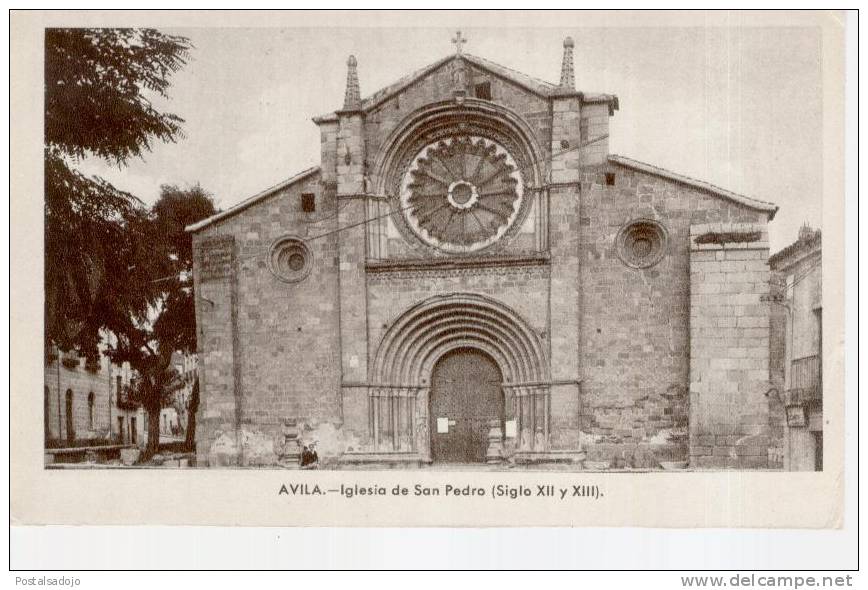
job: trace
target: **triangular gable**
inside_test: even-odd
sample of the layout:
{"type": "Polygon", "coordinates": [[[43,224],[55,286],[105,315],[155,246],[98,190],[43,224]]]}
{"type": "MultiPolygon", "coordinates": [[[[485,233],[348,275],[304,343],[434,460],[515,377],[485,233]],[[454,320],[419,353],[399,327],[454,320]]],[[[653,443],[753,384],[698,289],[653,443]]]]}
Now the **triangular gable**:
{"type": "Polygon", "coordinates": [[[235,215],[274,194],[310,177],[311,176],[320,172],[320,166],[307,169],[292,177],[257,194],[233,206],[226,210],[186,227],[184,231],[194,233],[224,219],[235,215]]]}
{"type": "Polygon", "coordinates": [[[773,270],[778,270],[793,263],[799,256],[809,254],[820,251],[822,246],[821,231],[817,230],[813,234],[806,238],[800,236],[798,240],[769,257],[769,264],[773,270]]]}
{"type": "Polygon", "coordinates": [[[704,191],[715,196],[723,198],[753,209],[767,213],[769,221],[773,219],[779,207],[775,204],[738,194],[709,183],[686,176],[623,156],[613,154],[608,156],[608,161],[628,168],[660,177],[693,187],[704,191]]]}
{"type": "MultiPolygon", "coordinates": [[[[465,59],[468,63],[493,75],[509,81],[526,90],[545,98],[563,95],[563,89],[556,85],[530,76],[483,58],[471,54],[463,53],[460,58],[450,55],[440,59],[425,67],[415,71],[403,77],[362,100],[360,111],[367,112],[374,109],[383,103],[455,59],[465,59]]],[[[606,102],[610,104],[610,112],[618,109],[618,100],[616,96],[607,94],[573,92],[584,97],[585,102],[606,102]]],[[[336,119],[336,111],[314,118],[314,122],[319,122],[336,119]]]]}
{"type": "Polygon", "coordinates": [[[552,96],[556,94],[559,88],[558,86],[533,77],[483,58],[469,54],[463,54],[463,57],[472,64],[496,76],[503,78],[516,84],[532,92],[544,97],[552,96]]]}

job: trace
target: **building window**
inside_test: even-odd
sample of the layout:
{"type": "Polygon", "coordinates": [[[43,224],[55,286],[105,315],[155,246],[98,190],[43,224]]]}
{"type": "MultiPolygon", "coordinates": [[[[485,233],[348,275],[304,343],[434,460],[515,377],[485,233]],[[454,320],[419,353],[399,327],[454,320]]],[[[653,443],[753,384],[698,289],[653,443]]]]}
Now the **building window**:
{"type": "Polygon", "coordinates": [[[272,246],[268,261],[271,272],[279,279],[285,282],[297,282],[306,278],[312,268],[312,255],[305,243],[300,239],[292,237],[285,237],[276,241],[272,246]]]}
{"type": "Polygon", "coordinates": [[[490,82],[483,82],[475,85],[474,92],[475,97],[484,100],[492,100],[491,87],[490,82]]]}
{"type": "Polygon", "coordinates": [[[466,254],[486,249],[521,227],[522,217],[528,213],[532,200],[525,195],[525,182],[521,165],[503,145],[483,137],[468,135],[460,127],[456,130],[445,130],[456,133],[452,137],[437,139],[432,136],[425,136],[426,146],[417,152],[405,170],[401,186],[405,187],[395,204],[399,207],[404,228],[424,244],[442,252],[466,254]]]}
{"type": "Polygon", "coordinates": [[[94,429],[94,407],[95,401],[93,392],[88,393],[88,430],[93,431],[94,429]]]}
{"type": "Polygon", "coordinates": [[[306,213],[310,213],[315,212],[316,208],[315,199],[315,194],[311,193],[304,193],[301,195],[302,211],[306,213]]]}
{"type": "Polygon", "coordinates": [[[121,416],[117,416],[117,428],[118,426],[117,434],[119,443],[121,444],[125,443],[124,428],[124,418],[121,416]]]}
{"type": "Polygon", "coordinates": [[[633,268],[646,268],[652,266],[661,260],[665,252],[667,240],[667,234],[664,228],[658,223],[652,220],[642,219],[628,223],[620,230],[616,238],[616,250],[618,255],[625,264],[633,268]]]}
{"type": "Polygon", "coordinates": [[[130,434],[130,442],[133,444],[137,444],[137,431],[136,418],[131,416],[130,421],[130,426],[129,430],[130,434]]]}
{"type": "Polygon", "coordinates": [[[613,173],[606,173],[605,176],[606,185],[609,186],[614,186],[615,184],[615,174],[613,173]]]}

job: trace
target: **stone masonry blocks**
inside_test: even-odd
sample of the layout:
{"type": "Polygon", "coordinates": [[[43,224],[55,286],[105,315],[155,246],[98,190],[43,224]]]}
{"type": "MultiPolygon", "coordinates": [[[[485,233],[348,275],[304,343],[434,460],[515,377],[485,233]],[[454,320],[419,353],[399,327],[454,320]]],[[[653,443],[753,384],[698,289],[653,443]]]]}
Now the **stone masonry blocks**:
{"type": "Polygon", "coordinates": [[[768,466],[769,429],[768,401],[765,396],[769,386],[769,331],[770,311],[767,299],[769,288],[768,241],[764,224],[718,222],[692,225],[690,231],[690,463],[694,468],[760,468],[768,466]]]}
{"type": "MultiPolygon", "coordinates": [[[[698,294],[707,287],[694,286],[691,294],[691,269],[698,270],[700,264],[710,263],[708,274],[750,270],[745,266],[763,258],[763,253],[750,250],[727,251],[728,259],[718,262],[716,251],[690,251],[691,226],[715,223],[765,225],[765,215],[654,175],[611,165],[583,167],[580,217],[581,311],[582,435],[589,458],[612,461],[641,447],[650,448],[659,460],[684,461],[688,459],[688,389],[691,361],[691,343],[718,338],[720,330],[733,330],[737,336],[726,348],[726,353],[757,369],[720,367],[713,369],[722,382],[734,377],[735,385],[720,385],[732,395],[749,386],[751,379],[740,371],[758,370],[763,360],[745,360],[749,352],[765,343],[763,328],[737,328],[738,317],[754,317],[760,304],[754,294],[726,293],[730,306],[724,306],[719,292],[698,294]],[[656,265],[640,269],[630,268],[619,259],[614,241],[623,225],[640,218],[654,219],[664,226],[669,236],[663,258],[656,265]],[[606,172],[614,176],[614,185],[606,184],[606,172]]],[[[740,284],[755,290],[759,274],[740,284]]],[[[705,366],[711,358],[694,359],[695,366],[705,366]]]]}
{"type": "MultiPolygon", "coordinates": [[[[551,365],[550,446],[556,450],[587,449],[589,458],[654,467],[648,453],[658,460],[683,461],[689,457],[695,467],[766,467],[768,408],[763,395],[768,379],[768,304],[761,299],[768,284],[766,214],[686,185],[608,161],[608,103],[585,103],[579,94],[548,98],[476,66],[467,65],[469,86],[489,82],[492,100],[523,118],[544,162],[536,224],[541,230],[544,261],[506,267],[430,270],[372,270],[369,265],[438,255],[415,247],[385,220],[376,241],[386,245],[372,253],[366,225],[366,188],[394,129],[422,106],[454,99],[453,69],[442,66],[390,96],[382,95],[366,112],[344,111],[320,120],[321,166],[319,175],[279,191],[194,235],[197,251],[210,239],[231,236],[238,257],[236,330],[232,329],[232,282],[195,270],[203,393],[198,452],[200,460],[256,447],[247,462],[268,461],[279,447],[283,418],[297,419],[302,440],[319,438],[324,455],[367,446],[371,358],[389,327],[405,310],[435,295],[463,292],[494,298],[513,309],[540,338],[551,365]],[[665,226],[668,237],[663,259],[649,268],[630,268],[618,258],[614,242],[621,227],[635,219],[651,219],[665,226]],[[272,276],[262,255],[276,239],[290,234],[304,240],[314,259],[309,277],[289,285],[272,276]],[[751,242],[694,244],[695,237],[708,233],[755,233],[761,236],[751,242]],[[236,370],[245,385],[239,432],[234,432],[236,370]],[[302,191],[316,194],[317,212],[303,213],[298,201],[302,191]],[[233,354],[233,341],[241,344],[240,354],[233,354]]],[[[539,252],[538,242],[521,234],[487,253],[499,258],[539,252]]],[[[417,417],[427,424],[427,410],[420,395],[417,417]]]]}

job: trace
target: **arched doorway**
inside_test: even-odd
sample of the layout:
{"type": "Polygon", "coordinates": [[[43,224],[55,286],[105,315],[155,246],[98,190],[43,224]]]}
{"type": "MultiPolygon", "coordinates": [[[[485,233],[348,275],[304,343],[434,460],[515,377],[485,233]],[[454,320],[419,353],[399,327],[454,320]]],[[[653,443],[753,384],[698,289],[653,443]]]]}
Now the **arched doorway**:
{"type": "MultiPolygon", "coordinates": [[[[435,296],[419,303],[399,314],[382,337],[372,368],[368,410],[368,429],[372,451],[386,453],[417,453],[425,462],[435,460],[431,446],[436,440],[438,418],[459,420],[446,414],[438,414],[441,401],[432,406],[432,394],[439,400],[446,399],[443,387],[454,386],[445,375],[470,371],[487,372],[485,377],[467,377],[476,388],[479,381],[495,383],[500,410],[489,415],[503,421],[502,427],[508,452],[543,448],[548,434],[550,381],[549,363],[541,340],[533,328],[513,310],[495,299],[474,293],[454,293],[435,296]],[[453,355],[465,356],[465,360],[451,360],[453,355]],[[432,378],[437,379],[436,391],[432,392],[432,378]],[[538,438],[542,446],[534,445],[538,438]]],[[[478,449],[483,448],[481,442],[470,457],[450,451],[438,454],[436,461],[493,461],[478,449]]]]}
{"type": "Polygon", "coordinates": [[[437,361],[432,372],[429,411],[432,459],[436,462],[469,463],[485,461],[491,420],[496,420],[503,426],[505,405],[502,384],[502,374],[496,362],[488,355],[474,348],[463,347],[448,352],[437,361]]]}

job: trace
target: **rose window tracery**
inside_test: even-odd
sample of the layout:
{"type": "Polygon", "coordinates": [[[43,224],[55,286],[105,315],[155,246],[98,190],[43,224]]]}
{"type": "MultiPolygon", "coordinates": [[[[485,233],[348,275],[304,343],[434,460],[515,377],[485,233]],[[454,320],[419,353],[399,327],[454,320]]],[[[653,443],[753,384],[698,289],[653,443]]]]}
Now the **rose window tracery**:
{"type": "Polygon", "coordinates": [[[634,268],[647,268],[653,266],[661,260],[665,253],[667,241],[667,232],[658,222],[647,219],[639,219],[629,223],[621,229],[616,237],[616,251],[618,255],[625,264],[634,268]]]}
{"type": "Polygon", "coordinates": [[[401,185],[400,202],[402,213],[410,229],[426,244],[450,253],[471,252],[487,247],[501,238],[515,222],[522,208],[524,196],[524,184],[521,172],[513,157],[502,145],[487,138],[471,136],[463,137],[459,136],[439,140],[426,146],[412,159],[401,185]]]}

